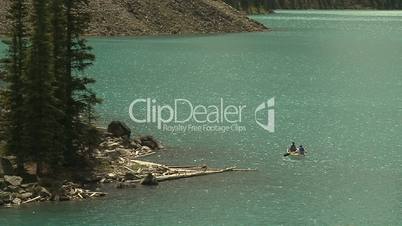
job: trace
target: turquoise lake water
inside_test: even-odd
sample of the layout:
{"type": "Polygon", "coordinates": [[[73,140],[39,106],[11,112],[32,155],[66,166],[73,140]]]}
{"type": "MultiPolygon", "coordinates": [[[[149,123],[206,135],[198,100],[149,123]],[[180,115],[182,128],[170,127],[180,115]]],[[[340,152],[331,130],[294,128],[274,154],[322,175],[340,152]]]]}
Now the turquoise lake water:
{"type": "MultiPolygon", "coordinates": [[[[0,225],[306,225],[401,225],[402,218],[402,11],[278,11],[278,13],[254,18],[272,28],[272,32],[183,37],[129,38],[94,38],[90,40],[98,59],[90,72],[98,80],[94,88],[105,101],[98,109],[102,124],[114,119],[125,121],[133,128],[133,134],[153,134],[167,146],[167,151],[147,159],[172,164],[205,164],[216,167],[231,166],[258,168],[257,172],[239,172],[166,182],[155,188],[138,188],[111,194],[103,199],[74,202],[33,204],[14,209],[0,209],[0,225]],[[172,104],[174,99],[185,98],[195,105],[219,105],[221,97],[227,105],[246,105],[241,124],[247,131],[211,132],[171,132],[159,130],[154,123],[141,124],[132,122],[128,113],[131,102],[138,98],[155,98],[159,104],[172,104]],[[256,124],[254,112],[255,108],[273,96],[275,100],[275,133],[270,133],[256,124]],[[291,140],[304,145],[308,152],[304,159],[295,161],[282,156],[291,140]]],[[[257,115],[258,120],[265,118],[257,115]]]]}

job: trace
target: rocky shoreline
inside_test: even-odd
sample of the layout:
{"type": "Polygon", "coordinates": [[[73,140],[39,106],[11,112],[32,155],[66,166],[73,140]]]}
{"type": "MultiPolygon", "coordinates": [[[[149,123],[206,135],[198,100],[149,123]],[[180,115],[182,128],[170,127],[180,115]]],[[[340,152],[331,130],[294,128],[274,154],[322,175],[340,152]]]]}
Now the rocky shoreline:
{"type": "Polygon", "coordinates": [[[206,165],[198,166],[171,166],[140,160],[140,158],[152,155],[160,151],[165,151],[161,143],[151,136],[141,136],[131,139],[131,130],[122,122],[115,121],[110,124],[107,129],[101,129],[102,133],[102,140],[91,157],[93,166],[90,170],[79,170],[75,176],[61,181],[48,178],[42,178],[38,179],[34,176],[30,175],[26,175],[27,180],[22,177],[14,175],[15,169],[15,165],[13,162],[13,157],[0,157],[0,206],[11,207],[33,202],[54,201],[66,201],[102,197],[108,194],[100,190],[100,184],[113,183],[117,189],[134,188],[139,185],[148,186],[156,186],[162,181],[221,173],[231,171],[251,171],[254,169],[238,169],[235,167],[231,167],[219,169],[210,168],[206,165]],[[88,189],[95,187],[95,191],[88,189]]]}
{"type": "Polygon", "coordinates": [[[152,171],[131,173],[126,169],[122,168],[127,164],[124,159],[135,159],[153,154],[158,150],[164,147],[151,136],[144,136],[134,139],[130,139],[131,130],[123,123],[119,122],[112,122],[109,126],[108,130],[100,129],[102,133],[102,141],[96,149],[91,157],[93,166],[92,170],[83,169],[82,172],[77,172],[72,179],[60,181],[60,178],[37,178],[33,175],[28,173],[23,176],[14,175],[15,169],[15,157],[11,156],[4,157],[0,157],[0,206],[11,207],[32,202],[55,201],[68,201],[72,200],[93,198],[105,196],[107,193],[99,191],[99,185],[103,183],[110,183],[115,182],[117,188],[123,188],[123,182],[126,182],[126,187],[135,187],[135,184],[128,186],[126,181],[136,179],[142,179],[138,182],[145,185],[156,185],[158,182],[148,183],[154,179],[152,171]],[[97,187],[96,191],[92,191],[87,187],[93,187],[97,187]]]}
{"type": "MultiPolygon", "coordinates": [[[[264,25],[247,17],[245,13],[239,11],[228,5],[221,0],[112,0],[91,0],[88,8],[82,10],[90,12],[91,20],[86,35],[91,36],[146,36],[169,35],[197,34],[216,33],[243,32],[259,32],[268,30],[264,25]]],[[[6,18],[8,6],[8,0],[0,0],[0,35],[5,35],[9,25],[6,18]]]]}

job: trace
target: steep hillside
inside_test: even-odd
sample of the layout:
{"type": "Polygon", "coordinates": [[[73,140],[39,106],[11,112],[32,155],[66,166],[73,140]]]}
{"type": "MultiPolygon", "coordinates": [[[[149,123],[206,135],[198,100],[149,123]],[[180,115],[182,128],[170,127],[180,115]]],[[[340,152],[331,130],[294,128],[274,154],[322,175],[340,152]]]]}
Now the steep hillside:
{"type": "MultiPolygon", "coordinates": [[[[223,0],[91,0],[89,10],[92,16],[92,22],[87,33],[89,35],[130,35],[134,36],[141,35],[187,34],[198,33],[237,32],[244,32],[263,31],[267,29],[264,26],[248,18],[243,14],[237,11],[223,2],[223,0]]],[[[4,34],[6,30],[7,21],[5,17],[8,3],[9,0],[0,0],[0,34],[4,34]]]]}

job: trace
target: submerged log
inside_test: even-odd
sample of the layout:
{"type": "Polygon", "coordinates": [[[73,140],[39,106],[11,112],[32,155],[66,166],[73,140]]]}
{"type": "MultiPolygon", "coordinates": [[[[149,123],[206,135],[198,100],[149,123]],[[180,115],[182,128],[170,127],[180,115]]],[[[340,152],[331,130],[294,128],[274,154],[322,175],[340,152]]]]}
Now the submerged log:
{"type": "Polygon", "coordinates": [[[205,175],[216,174],[231,171],[232,171],[236,168],[235,167],[231,167],[226,169],[207,171],[197,171],[189,173],[185,173],[183,174],[179,173],[170,175],[161,176],[157,176],[156,179],[159,181],[173,180],[177,179],[193,177],[198,176],[203,176],[205,175]]]}

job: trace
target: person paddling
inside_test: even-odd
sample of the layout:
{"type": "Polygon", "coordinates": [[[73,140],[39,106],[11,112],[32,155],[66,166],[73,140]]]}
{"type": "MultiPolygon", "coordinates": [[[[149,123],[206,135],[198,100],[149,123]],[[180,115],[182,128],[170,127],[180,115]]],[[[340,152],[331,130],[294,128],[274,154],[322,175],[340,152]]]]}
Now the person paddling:
{"type": "Polygon", "coordinates": [[[305,154],[305,150],[301,144],[298,149],[298,153],[301,155],[304,155],[305,154]]]}
{"type": "Polygon", "coordinates": [[[297,149],[294,142],[292,142],[292,144],[288,150],[290,152],[296,152],[297,150],[297,149]]]}
{"type": "Polygon", "coordinates": [[[284,154],[284,156],[286,156],[290,155],[290,153],[294,152],[298,151],[297,150],[296,146],[294,142],[292,142],[292,145],[288,148],[287,153],[284,154]]]}

